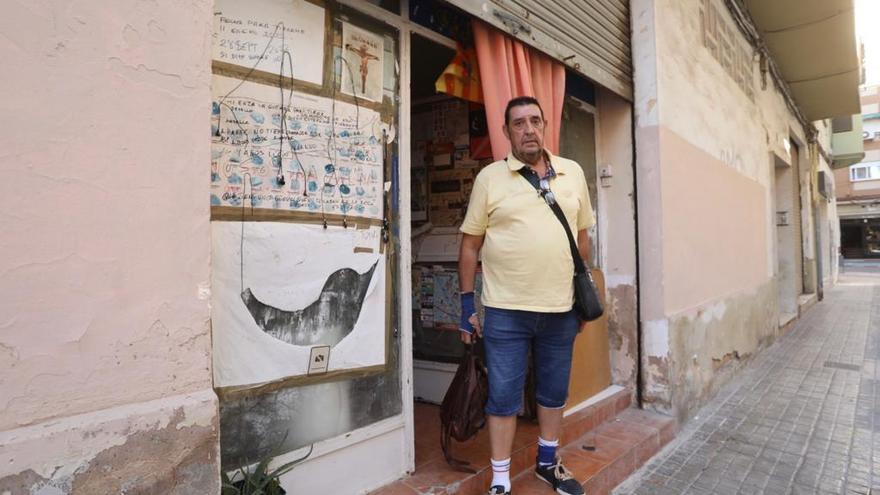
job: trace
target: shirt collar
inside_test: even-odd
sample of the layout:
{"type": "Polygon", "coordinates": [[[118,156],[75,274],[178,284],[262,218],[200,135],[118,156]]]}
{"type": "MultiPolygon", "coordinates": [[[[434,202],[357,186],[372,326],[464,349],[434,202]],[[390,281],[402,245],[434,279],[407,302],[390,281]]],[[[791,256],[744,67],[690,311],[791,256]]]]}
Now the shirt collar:
{"type": "MultiPolygon", "coordinates": [[[[524,167],[528,166],[515,157],[512,152],[510,152],[505,160],[510,171],[515,172],[524,167]]],[[[565,175],[564,172],[558,171],[557,167],[554,165],[557,161],[557,157],[545,149],[544,151],[549,167],[549,171],[553,176],[560,175],[565,175]]]]}

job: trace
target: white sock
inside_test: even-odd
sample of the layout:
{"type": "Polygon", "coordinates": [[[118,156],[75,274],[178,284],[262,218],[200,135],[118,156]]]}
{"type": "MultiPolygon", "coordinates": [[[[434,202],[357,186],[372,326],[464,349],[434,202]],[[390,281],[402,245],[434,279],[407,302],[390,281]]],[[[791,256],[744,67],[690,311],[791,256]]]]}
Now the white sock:
{"type": "Polygon", "coordinates": [[[493,473],[493,478],[490,487],[497,486],[503,486],[505,491],[506,492],[511,490],[510,473],[509,474],[510,469],[511,459],[509,458],[501,460],[490,459],[493,473]]]}

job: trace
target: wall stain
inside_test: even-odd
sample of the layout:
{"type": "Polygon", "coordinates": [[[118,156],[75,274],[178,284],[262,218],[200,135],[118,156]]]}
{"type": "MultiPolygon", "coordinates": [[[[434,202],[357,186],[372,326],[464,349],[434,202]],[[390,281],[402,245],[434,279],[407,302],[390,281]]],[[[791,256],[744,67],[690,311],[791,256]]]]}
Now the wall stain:
{"type": "Polygon", "coordinates": [[[607,290],[608,298],[607,302],[608,316],[608,331],[610,358],[612,377],[612,383],[628,388],[635,394],[636,385],[638,350],[636,298],[636,291],[634,285],[619,285],[607,290]]]}
{"type": "Polygon", "coordinates": [[[166,427],[134,433],[127,438],[124,444],[106,449],[93,458],[86,467],[75,474],[71,484],[70,495],[103,493],[150,494],[219,493],[218,430],[217,417],[213,417],[211,426],[181,426],[186,420],[183,408],[177,408],[166,427]]]}
{"type": "MultiPolygon", "coordinates": [[[[775,280],[770,280],[750,294],[739,295],[715,302],[697,311],[671,318],[669,323],[670,357],[665,386],[669,387],[667,396],[657,395],[656,400],[661,403],[659,407],[676,416],[681,424],[687,421],[701,406],[705,404],[756,354],[774,341],[780,333],[778,327],[777,291],[775,280]],[[711,311],[720,304],[724,304],[724,311],[711,311]]],[[[657,387],[662,389],[663,381],[649,372],[649,380],[658,380],[657,387]]],[[[658,363],[657,372],[663,371],[658,363]]]]}

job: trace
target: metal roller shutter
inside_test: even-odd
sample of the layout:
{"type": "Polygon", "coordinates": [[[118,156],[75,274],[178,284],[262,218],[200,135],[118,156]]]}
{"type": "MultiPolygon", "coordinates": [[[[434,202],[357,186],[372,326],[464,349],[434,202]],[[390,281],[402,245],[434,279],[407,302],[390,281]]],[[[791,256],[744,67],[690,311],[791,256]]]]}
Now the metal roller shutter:
{"type": "Polygon", "coordinates": [[[805,293],[804,287],[803,264],[802,212],[799,157],[799,149],[797,145],[792,142],[791,152],[793,183],[792,191],[793,195],[792,200],[792,224],[794,228],[794,265],[796,294],[801,294],[805,293]]]}
{"type": "Polygon", "coordinates": [[[478,0],[449,0],[450,3],[561,61],[571,68],[628,100],[632,100],[632,70],[629,3],[625,0],[494,0],[490,2],[478,0]]]}

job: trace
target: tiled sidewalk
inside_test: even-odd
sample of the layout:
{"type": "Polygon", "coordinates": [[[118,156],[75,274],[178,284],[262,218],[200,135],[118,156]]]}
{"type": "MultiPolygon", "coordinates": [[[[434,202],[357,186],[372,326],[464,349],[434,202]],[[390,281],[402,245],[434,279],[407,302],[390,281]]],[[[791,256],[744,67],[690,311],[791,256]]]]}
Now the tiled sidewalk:
{"type": "Polygon", "coordinates": [[[840,284],[826,293],[825,300],[808,311],[784,337],[764,351],[687,424],[678,437],[644,467],[616,489],[615,494],[719,494],[880,494],[880,405],[877,400],[880,375],[880,275],[854,276],[842,275],[840,284]]]}

